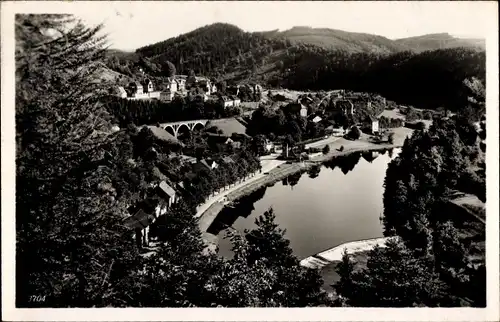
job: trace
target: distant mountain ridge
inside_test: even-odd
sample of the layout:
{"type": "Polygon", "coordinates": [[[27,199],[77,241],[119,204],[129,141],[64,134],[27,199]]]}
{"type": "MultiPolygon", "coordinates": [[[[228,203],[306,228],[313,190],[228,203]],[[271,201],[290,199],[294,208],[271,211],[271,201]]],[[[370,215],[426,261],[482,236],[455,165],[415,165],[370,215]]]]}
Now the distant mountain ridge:
{"type": "Polygon", "coordinates": [[[298,26],[281,32],[272,33],[272,37],[281,37],[289,40],[294,44],[305,44],[318,46],[326,49],[347,51],[353,53],[365,52],[376,53],[382,53],[386,54],[408,50],[412,50],[405,45],[397,43],[385,37],[381,36],[364,33],[349,32],[340,30],[324,28],[317,28],[298,26]]]}
{"type": "Polygon", "coordinates": [[[485,49],[485,39],[463,38],[454,37],[447,33],[438,33],[436,34],[429,34],[420,36],[404,38],[400,39],[396,39],[395,42],[403,46],[410,48],[416,52],[420,52],[430,50],[461,47],[472,48],[483,50],[485,49]]]}
{"type": "Polygon", "coordinates": [[[223,30],[229,30],[233,34],[246,34],[250,36],[258,36],[270,40],[287,40],[293,45],[300,44],[317,46],[325,49],[346,51],[352,53],[364,52],[389,54],[408,50],[418,52],[440,49],[462,47],[475,48],[484,50],[485,44],[484,39],[471,39],[454,37],[447,33],[443,33],[429,34],[392,40],[382,36],[367,33],[351,32],[341,30],[325,28],[316,28],[305,26],[296,26],[284,31],[277,30],[257,32],[246,32],[234,25],[222,23],[215,23],[202,27],[198,28],[190,32],[153,44],[138,49],[139,52],[150,50],[167,43],[171,44],[180,41],[184,41],[192,37],[195,37],[204,33],[210,33],[223,30]]]}
{"type": "Polygon", "coordinates": [[[424,51],[451,48],[464,47],[476,50],[484,50],[484,41],[457,38],[445,33],[435,34],[392,40],[382,36],[324,28],[317,28],[298,26],[282,31],[276,30],[257,32],[246,32],[234,25],[225,23],[213,23],[196,29],[190,32],[136,49],[136,54],[153,62],[161,65],[168,61],[172,62],[176,67],[178,73],[186,74],[191,70],[201,74],[232,79],[234,74],[240,81],[256,74],[267,74],[276,72],[287,58],[291,52],[299,48],[317,48],[321,50],[342,52],[347,55],[354,54],[365,54],[386,56],[403,52],[410,52],[419,53],[424,51]]]}

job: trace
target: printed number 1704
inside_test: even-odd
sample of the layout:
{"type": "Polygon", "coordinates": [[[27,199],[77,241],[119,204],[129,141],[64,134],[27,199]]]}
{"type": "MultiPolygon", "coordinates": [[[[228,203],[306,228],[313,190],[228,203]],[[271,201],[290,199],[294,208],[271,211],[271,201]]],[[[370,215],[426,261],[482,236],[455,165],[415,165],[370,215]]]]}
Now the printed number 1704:
{"type": "Polygon", "coordinates": [[[33,302],[44,302],[46,298],[46,296],[44,295],[31,295],[30,297],[30,301],[33,302]]]}

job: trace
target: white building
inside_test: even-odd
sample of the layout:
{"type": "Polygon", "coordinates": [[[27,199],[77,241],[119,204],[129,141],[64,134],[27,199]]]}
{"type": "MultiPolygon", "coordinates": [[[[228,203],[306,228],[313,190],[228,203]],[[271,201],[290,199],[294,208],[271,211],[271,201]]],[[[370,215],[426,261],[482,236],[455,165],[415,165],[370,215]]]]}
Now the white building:
{"type": "Polygon", "coordinates": [[[370,125],[371,133],[373,134],[377,134],[379,131],[379,123],[378,119],[374,118],[375,117],[370,117],[370,125]]]}
{"type": "Polygon", "coordinates": [[[167,80],[166,87],[166,92],[171,91],[169,92],[176,93],[178,90],[178,83],[173,77],[169,77],[167,80]]]}

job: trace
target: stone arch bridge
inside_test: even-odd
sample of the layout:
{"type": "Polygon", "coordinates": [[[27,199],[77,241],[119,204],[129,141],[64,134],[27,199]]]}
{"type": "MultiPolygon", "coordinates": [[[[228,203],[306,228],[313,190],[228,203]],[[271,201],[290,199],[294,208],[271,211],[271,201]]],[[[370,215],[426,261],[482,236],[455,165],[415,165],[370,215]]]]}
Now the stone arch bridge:
{"type": "Polygon", "coordinates": [[[177,138],[180,130],[184,127],[189,131],[192,131],[198,128],[202,128],[206,126],[206,125],[209,120],[207,119],[200,119],[198,120],[191,120],[174,122],[162,123],[161,122],[160,127],[166,130],[172,134],[177,138]]]}

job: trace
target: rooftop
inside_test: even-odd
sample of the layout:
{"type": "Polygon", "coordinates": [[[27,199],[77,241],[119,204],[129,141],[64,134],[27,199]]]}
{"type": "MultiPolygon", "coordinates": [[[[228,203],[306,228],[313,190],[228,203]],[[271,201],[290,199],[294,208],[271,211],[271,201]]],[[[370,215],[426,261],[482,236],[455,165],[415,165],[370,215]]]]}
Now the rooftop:
{"type": "Polygon", "coordinates": [[[383,116],[389,119],[400,119],[405,120],[405,117],[399,110],[395,109],[393,110],[385,110],[380,114],[378,116],[379,118],[383,116]]]}
{"type": "Polygon", "coordinates": [[[151,223],[152,223],[155,217],[153,214],[149,214],[140,209],[138,212],[131,216],[125,219],[124,220],[124,225],[132,229],[133,228],[137,228],[141,229],[147,227],[151,223]]]}
{"type": "Polygon", "coordinates": [[[215,126],[221,130],[224,136],[230,137],[233,133],[242,134],[246,134],[246,127],[236,119],[234,118],[229,118],[225,119],[221,119],[211,120],[205,125],[207,129],[211,127],[215,126]]]}
{"type": "Polygon", "coordinates": [[[170,197],[174,197],[175,195],[175,191],[169,184],[164,181],[162,181],[159,185],[158,187],[166,194],[170,197]]]}
{"type": "Polygon", "coordinates": [[[156,126],[147,126],[152,132],[155,137],[163,141],[164,141],[181,145],[183,144],[176,138],[171,134],[164,129],[156,126]]]}
{"type": "Polygon", "coordinates": [[[222,158],[222,161],[226,163],[234,163],[234,161],[231,157],[227,156],[226,156],[222,158]]]}
{"type": "Polygon", "coordinates": [[[321,121],[323,119],[321,117],[317,116],[312,120],[314,123],[317,123],[321,121]]]}

